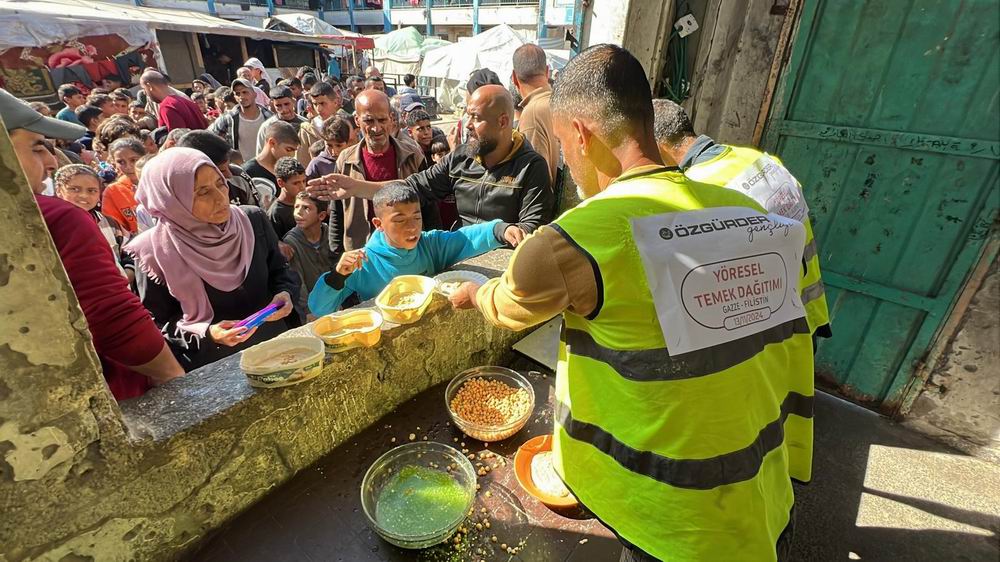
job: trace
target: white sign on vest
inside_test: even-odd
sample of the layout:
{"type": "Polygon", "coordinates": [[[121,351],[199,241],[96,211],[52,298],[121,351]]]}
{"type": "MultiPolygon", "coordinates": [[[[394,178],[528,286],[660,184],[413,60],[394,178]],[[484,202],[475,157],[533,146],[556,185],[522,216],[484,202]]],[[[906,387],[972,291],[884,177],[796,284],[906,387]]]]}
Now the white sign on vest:
{"type": "Polygon", "coordinates": [[[808,214],[808,208],[798,183],[787,169],[768,155],[764,154],[727,183],[724,187],[744,193],[756,201],[769,212],[802,222],[808,214]]]}
{"type": "Polygon", "coordinates": [[[799,273],[805,237],[804,226],[797,221],[774,214],[767,215],[745,207],[719,207],[701,210],[663,214],[632,219],[633,236],[640,254],[668,350],[671,356],[707,348],[739,339],[804,316],[804,309],[799,296],[799,273]]]}

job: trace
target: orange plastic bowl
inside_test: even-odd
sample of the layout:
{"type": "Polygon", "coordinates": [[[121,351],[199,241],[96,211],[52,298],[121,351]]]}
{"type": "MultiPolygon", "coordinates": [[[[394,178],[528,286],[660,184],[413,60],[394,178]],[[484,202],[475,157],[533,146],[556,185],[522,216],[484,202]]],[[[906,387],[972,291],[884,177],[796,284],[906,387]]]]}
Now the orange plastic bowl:
{"type": "Polygon", "coordinates": [[[543,435],[532,438],[520,446],[516,452],[514,461],[515,475],[518,482],[524,490],[550,508],[559,509],[571,508],[578,505],[578,501],[572,494],[566,497],[558,497],[547,494],[538,489],[534,484],[531,475],[531,462],[535,455],[552,450],[552,435],[543,435]]]}

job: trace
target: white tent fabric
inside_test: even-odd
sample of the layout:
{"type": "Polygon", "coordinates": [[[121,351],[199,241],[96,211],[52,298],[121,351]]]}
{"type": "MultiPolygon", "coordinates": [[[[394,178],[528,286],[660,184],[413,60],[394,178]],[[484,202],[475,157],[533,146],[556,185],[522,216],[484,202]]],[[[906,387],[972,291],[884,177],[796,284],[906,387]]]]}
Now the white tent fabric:
{"type": "MultiPolygon", "coordinates": [[[[442,78],[464,82],[475,69],[488,68],[496,73],[505,85],[509,87],[512,70],[512,59],[514,51],[523,44],[529,43],[508,25],[504,24],[452,45],[432,50],[425,54],[420,70],[422,76],[442,78]]],[[[569,61],[559,52],[546,51],[549,64],[554,71],[560,69],[569,61]]]]}
{"type": "Polygon", "coordinates": [[[345,30],[340,29],[310,14],[296,13],[276,14],[265,21],[264,28],[283,30],[291,29],[307,35],[330,36],[361,36],[361,34],[345,30]]]}
{"type": "Polygon", "coordinates": [[[0,3],[0,50],[15,47],[37,47],[90,35],[112,33],[122,36],[130,45],[138,46],[153,39],[152,30],[165,30],[239,36],[261,40],[323,43],[323,39],[298,34],[260,29],[193,11],[141,7],[89,0],[6,0],[0,3]]]}
{"type": "Polygon", "coordinates": [[[396,74],[418,74],[423,54],[429,50],[451,45],[450,42],[434,37],[424,37],[416,27],[406,27],[386,34],[370,35],[374,40],[375,44],[374,55],[374,63],[383,73],[396,74]]]}

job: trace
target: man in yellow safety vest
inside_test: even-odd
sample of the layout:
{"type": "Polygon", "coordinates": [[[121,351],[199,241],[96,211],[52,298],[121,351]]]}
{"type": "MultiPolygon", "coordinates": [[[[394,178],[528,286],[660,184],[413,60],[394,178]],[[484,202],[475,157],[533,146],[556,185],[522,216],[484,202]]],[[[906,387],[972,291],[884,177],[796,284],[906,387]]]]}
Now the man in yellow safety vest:
{"type": "Polygon", "coordinates": [[[734,190],[693,182],[675,168],[664,167],[654,139],[652,100],[642,65],[627,51],[615,45],[595,45],[571,60],[555,82],[551,102],[555,133],[584,202],[521,241],[503,275],[482,286],[463,284],[451,299],[456,308],[477,308],[492,324],[514,330],[526,329],[561,313],[564,321],[555,386],[555,469],[575,496],[625,543],[622,560],[775,560],[787,556],[793,518],[792,476],[809,476],[812,449],[813,369],[810,333],[798,292],[799,269],[806,237],[801,223],[765,211],[750,198],[734,190]]]}
{"type": "Polygon", "coordinates": [[[656,99],[654,103],[655,122],[654,133],[663,161],[669,165],[678,166],[688,178],[701,182],[737,190],[750,196],[768,211],[803,222],[806,232],[806,246],[803,259],[804,272],[800,288],[800,294],[813,337],[831,338],[830,319],[819,262],[819,257],[807,206],[799,183],[776,157],[752,148],[731,146],[718,143],[706,135],[696,135],[689,117],[681,106],[670,100],[656,99]]]}

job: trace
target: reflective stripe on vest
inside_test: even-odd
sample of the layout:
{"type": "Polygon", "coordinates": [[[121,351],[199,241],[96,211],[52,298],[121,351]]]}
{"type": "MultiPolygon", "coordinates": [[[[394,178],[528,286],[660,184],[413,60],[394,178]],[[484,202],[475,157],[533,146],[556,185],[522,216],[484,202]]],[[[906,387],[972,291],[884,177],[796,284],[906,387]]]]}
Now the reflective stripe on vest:
{"type": "MultiPolygon", "coordinates": [[[[813,232],[811,221],[806,217],[804,224],[807,234],[803,260],[806,265],[805,272],[800,284],[800,291],[806,310],[811,332],[815,333],[817,329],[830,323],[829,312],[821,277],[821,273],[816,243],[813,232]]],[[[706,161],[691,166],[684,171],[689,178],[702,182],[724,187],[734,178],[740,175],[766,153],[751,148],[727,146],[724,152],[706,161]]],[[[781,160],[772,155],[767,155],[780,165],[781,160]]],[[[762,206],[766,202],[758,201],[762,206]]]]}
{"type": "Polygon", "coordinates": [[[711,207],[740,206],[762,211],[756,203],[736,191],[690,182],[679,173],[664,171],[616,181],[608,190],[569,211],[556,221],[557,230],[589,258],[601,283],[602,307],[587,318],[566,312],[557,373],[554,445],[556,469],[580,501],[622,538],[658,558],[669,560],[773,560],[776,537],[787,523],[793,497],[789,475],[808,480],[812,447],[813,368],[809,325],[802,317],[730,342],[671,356],[659,323],[642,262],[631,236],[630,218],[711,207]],[[792,456],[800,460],[797,468],[789,465],[792,456]]]}

